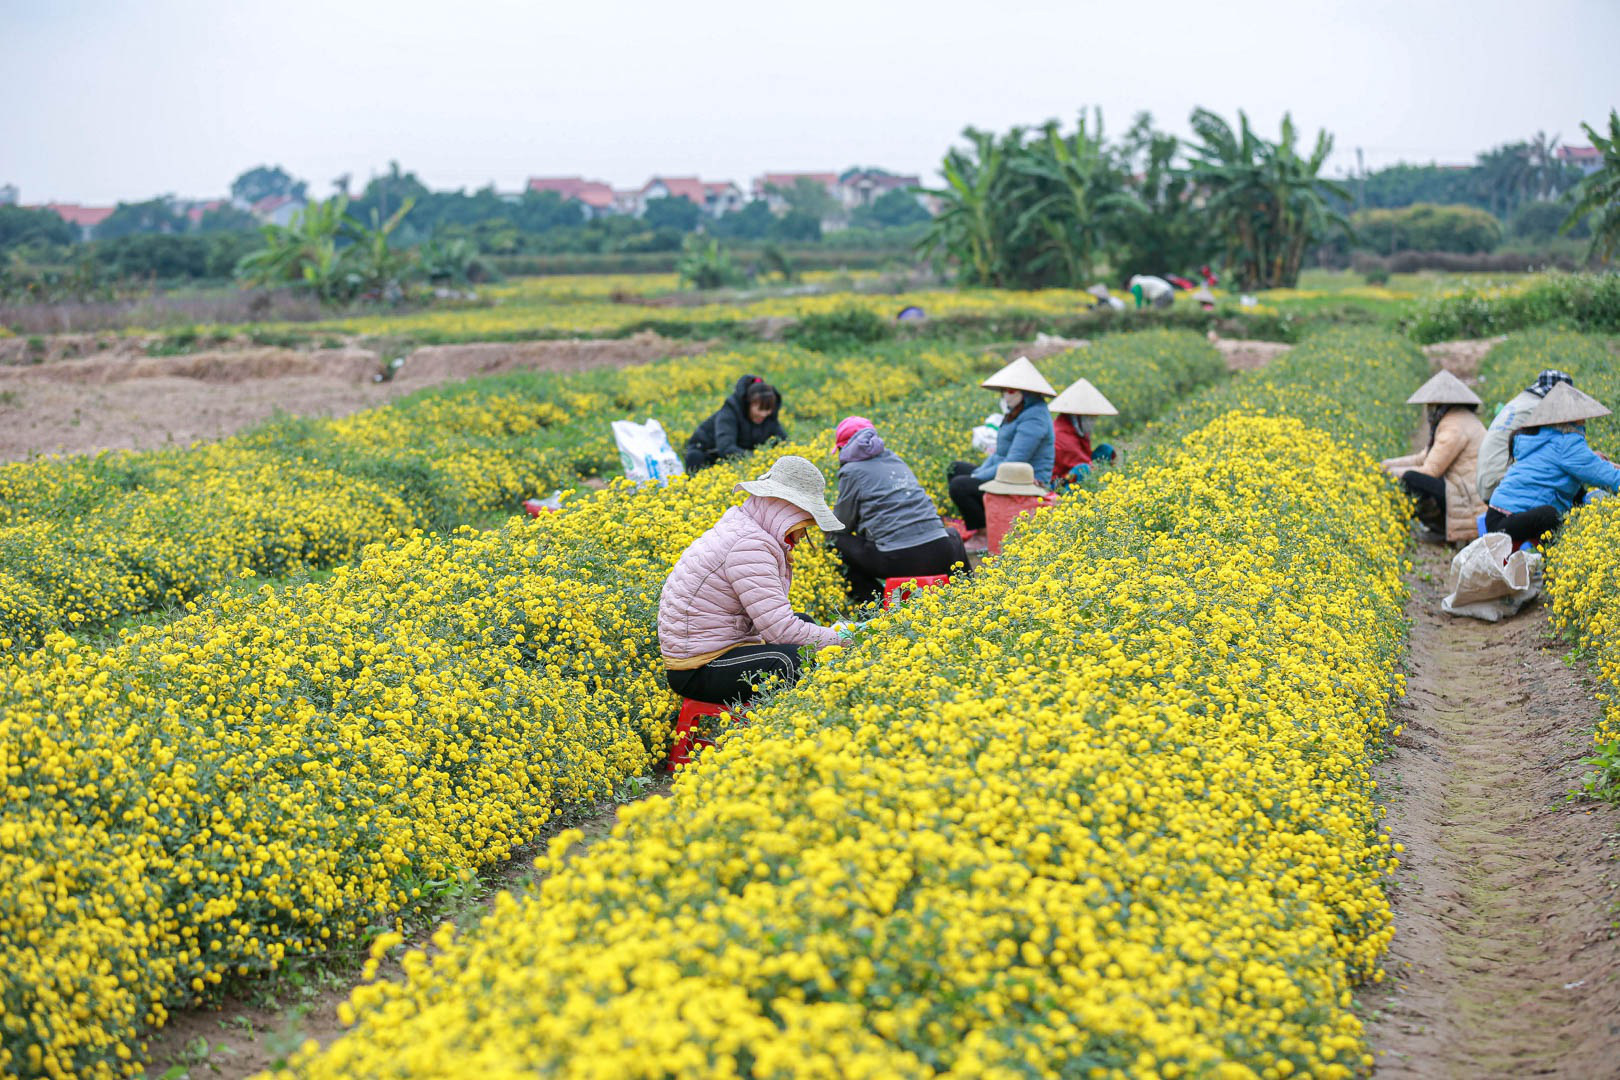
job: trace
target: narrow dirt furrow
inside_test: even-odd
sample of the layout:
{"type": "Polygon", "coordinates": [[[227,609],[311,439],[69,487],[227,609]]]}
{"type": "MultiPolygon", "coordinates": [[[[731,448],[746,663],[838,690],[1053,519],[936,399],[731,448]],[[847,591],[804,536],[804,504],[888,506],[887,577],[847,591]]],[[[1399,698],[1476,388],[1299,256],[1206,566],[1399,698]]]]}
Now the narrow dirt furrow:
{"type": "Polygon", "coordinates": [[[1385,964],[1388,977],[1359,995],[1380,1077],[1620,1077],[1620,861],[1620,812],[1565,796],[1580,783],[1599,706],[1583,673],[1571,665],[1539,605],[1496,625],[1441,614],[1450,550],[1429,546],[1419,552],[1409,612],[1412,624],[1409,688],[1396,716],[1403,729],[1377,776],[1390,801],[1387,827],[1406,849],[1391,891],[1397,931],[1385,964]]]}

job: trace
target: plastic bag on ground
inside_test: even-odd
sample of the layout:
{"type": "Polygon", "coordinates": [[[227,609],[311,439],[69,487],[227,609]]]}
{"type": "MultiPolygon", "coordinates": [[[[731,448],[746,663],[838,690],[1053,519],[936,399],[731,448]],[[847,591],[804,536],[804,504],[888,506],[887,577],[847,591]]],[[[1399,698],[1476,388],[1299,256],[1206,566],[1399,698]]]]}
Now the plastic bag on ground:
{"type": "Polygon", "coordinates": [[[1448,580],[1449,594],[1442,600],[1441,609],[1449,615],[1470,617],[1494,622],[1515,614],[1539,595],[1542,573],[1542,558],[1538,553],[1515,551],[1510,537],[1504,533],[1488,533],[1470,543],[1454,556],[1448,580]]]}
{"type": "Polygon", "coordinates": [[[611,426],[625,476],[638,484],[656,483],[663,487],[671,476],[685,474],[682,459],[675,453],[660,423],[650,417],[643,425],[632,421],[613,421],[611,426]]]}

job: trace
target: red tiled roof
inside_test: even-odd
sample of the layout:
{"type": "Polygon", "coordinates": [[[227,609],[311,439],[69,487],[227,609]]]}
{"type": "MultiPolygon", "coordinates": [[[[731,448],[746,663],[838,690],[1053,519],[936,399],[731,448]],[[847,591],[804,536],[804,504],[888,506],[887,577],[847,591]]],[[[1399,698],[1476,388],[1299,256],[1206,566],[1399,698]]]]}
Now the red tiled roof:
{"type": "Polygon", "coordinates": [[[275,195],[263,198],[253,203],[251,208],[255,214],[267,215],[294,201],[290,195],[275,195]]]}
{"type": "Polygon", "coordinates": [[[609,185],[600,181],[588,180],[575,176],[571,177],[537,177],[528,179],[528,190],[538,192],[554,192],[566,199],[573,199],[596,209],[610,208],[614,202],[614,193],[609,185]]]}
{"type": "Polygon", "coordinates": [[[724,181],[720,182],[705,182],[703,185],[705,191],[710,194],[722,194],[731,189],[737,188],[736,183],[729,181],[724,181]]]}
{"type": "Polygon", "coordinates": [[[187,215],[193,224],[197,224],[206,213],[219,208],[225,205],[224,200],[212,200],[196,204],[188,208],[187,215]]]}
{"type": "Polygon", "coordinates": [[[1575,147],[1571,146],[1560,146],[1556,152],[1556,156],[1566,161],[1574,161],[1595,160],[1601,158],[1601,153],[1597,148],[1590,146],[1575,147]]]}
{"type": "Polygon", "coordinates": [[[49,203],[40,208],[51,210],[68,223],[82,227],[95,227],[107,219],[114,211],[114,207],[88,207],[77,204],[49,203]]]}
{"type": "Polygon", "coordinates": [[[705,200],[705,186],[698,177],[659,177],[655,176],[640,190],[644,197],[654,185],[663,184],[670,197],[681,197],[701,206],[705,200]]]}

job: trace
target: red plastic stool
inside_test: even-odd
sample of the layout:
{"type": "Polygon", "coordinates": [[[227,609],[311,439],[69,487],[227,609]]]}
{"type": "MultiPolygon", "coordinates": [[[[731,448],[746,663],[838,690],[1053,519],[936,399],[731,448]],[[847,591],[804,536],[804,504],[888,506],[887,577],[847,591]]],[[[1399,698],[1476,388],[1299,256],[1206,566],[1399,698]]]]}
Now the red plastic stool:
{"type": "Polygon", "coordinates": [[[692,733],[699,719],[706,716],[726,715],[730,711],[724,706],[683,697],[674,732],[674,736],[668,756],[668,762],[672,770],[690,763],[693,749],[715,745],[713,741],[699,736],[695,738],[692,733]]]}
{"type": "Polygon", "coordinates": [[[950,579],[948,575],[917,575],[886,578],[885,583],[882,607],[887,610],[894,601],[903,602],[917,591],[946,584],[950,579]]]}
{"type": "Polygon", "coordinates": [[[1058,505],[1059,497],[1051,493],[1041,496],[986,493],[985,500],[987,543],[990,554],[999,556],[1003,539],[1018,517],[1058,505]]]}

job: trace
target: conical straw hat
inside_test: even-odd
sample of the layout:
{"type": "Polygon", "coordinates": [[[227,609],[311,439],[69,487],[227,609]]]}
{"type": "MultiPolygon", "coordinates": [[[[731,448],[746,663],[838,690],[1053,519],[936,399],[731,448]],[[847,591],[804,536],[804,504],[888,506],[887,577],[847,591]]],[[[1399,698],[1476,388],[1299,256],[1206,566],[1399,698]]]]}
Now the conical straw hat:
{"type": "Polygon", "coordinates": [[[1101,283],[1097,283],[1092,285],[1085,290],[1089,294],[1099,299],[1106,300],[1110,298],[1110,292],[1107,286],[1101,283]]]}
{"type": "Polygon", "coordinates": [[[1028,358],[1022,355],[982,382],[980,386],[991,389],[1027,391],[1052,396],[1056,391],[1028,358]]]}
{"type": "Polygon", "coordinates": [[[1118,410],[1086,378],[1080,378],[1049,402],[1049,410],[1054,413],[1097,416],[1118,415],[1118,410]]]}
{"type": "Polygon", "coordinates": [[[1437,373],[1407,399],[1407,404],[1454,404],[1479,406],[1482,400],[1459,379],[1448,371],[1442,370],[1437,373]]]}
{"type": "Polygon", "coordinates": [[[1567,383],[1559,383],[1550,390],[1540,404],[1533,409],[1527,422],[1527,426],[1540,426],[1564,423],[1574,423],[1609,415],[1611,411],[1595,399],[1567,383]]]}

